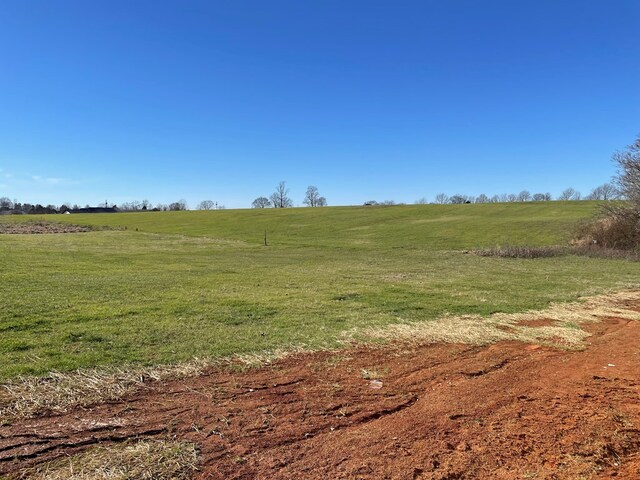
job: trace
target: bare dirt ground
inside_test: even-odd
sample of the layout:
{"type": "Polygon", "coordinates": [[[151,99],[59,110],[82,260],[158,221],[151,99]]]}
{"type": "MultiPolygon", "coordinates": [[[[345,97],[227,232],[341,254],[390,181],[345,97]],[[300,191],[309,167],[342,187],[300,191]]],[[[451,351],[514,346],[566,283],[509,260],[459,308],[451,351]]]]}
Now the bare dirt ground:
{"type": "Polygon", "coordinates": [[[16,223],[0,223],[0,234],[43,234],[66,233],[72,233],[87,232],[92,230],[88,227],[70,224],[62,224],[50,222],[35,221],[28,221],[30,222],[16,223]]]}
{"type": "Polygon", "coordinates": [[[585,327],[591,334],[583,351],[568,351],[509,341],[483,347],[463,345],[397,346],[295,355],[265,367],[239,372],[216,368],[204,376],[155,384],[122,400],[89,408],[76,408],[69,413],[22,420],[0,428],[0,473],[20,479],[31,466],[83,451],[97,444],[113,444],[134,439],[169,439],[190,441],[198,446],[199,464],[193,479],[577,479],[640,479],[640,323],[611,317],[585,327]]]}

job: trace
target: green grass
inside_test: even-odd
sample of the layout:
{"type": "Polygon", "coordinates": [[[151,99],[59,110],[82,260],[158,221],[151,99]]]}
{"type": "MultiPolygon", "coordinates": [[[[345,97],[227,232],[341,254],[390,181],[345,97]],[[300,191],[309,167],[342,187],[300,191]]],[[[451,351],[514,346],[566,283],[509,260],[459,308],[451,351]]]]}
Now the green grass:
{"type": "MultiPolygon", "coordinates": [[[[549,302],[572,300],[581,295],[638,284],[640,263],[570,256],[531,260],[479,257],[462,250],[503,244],[524,245],[550,245],[566,242],[574,225],[594,213],[594,202],[549,203],[398,207],[172,212],[47,216],[47,220],[123,228],[76,234],[32,235],[0,235],[0,380],[26,374],[130,362],[148,364],[175,362],[198,356],[218,356],[267,350],[289,345],[334,346],[343,331],[404,321],[431,320],[446,314],[509,312],[545,307],[549,302]],[[262,246],[264,230],[268,231],[269,247],[262,246]]],[[[0,217],[0,221],[26,221],[34,217],[0,217]]]]}

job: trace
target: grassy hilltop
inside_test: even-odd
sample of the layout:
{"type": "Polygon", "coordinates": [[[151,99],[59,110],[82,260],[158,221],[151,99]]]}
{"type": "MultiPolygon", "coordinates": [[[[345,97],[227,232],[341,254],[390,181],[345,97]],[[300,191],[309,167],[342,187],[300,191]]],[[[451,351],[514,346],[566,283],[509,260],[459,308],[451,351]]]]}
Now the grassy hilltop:
{"type": "Polygon", "coordinates": [[[445,250],[504,244],[546,245],[565,241],[570,237],[576,221],[592,216],[598,202],[546,202],[540,203],[442,205],[415,205],[384,207],[349,207],[204,211],[131,213],[102,215],[90,214],[55,217],[56,220],[100,226],[125,227],[143,232],[232,239],[254,244],[262,243],[265,228],[272,244],[282,246],[304,246],[378,248],[406,247],[433,250],[445,250]]]}
{"type": "MultiPolygon", "coordinates": [[[[52,369],[67,370],[81,367],[132,362],[149,364],[181,361],[197,356],[215,356],[261,351],[290,345],[332,346],[345,330],[399,322],[433,320],[446,314],[511,312],[544,307],[551,301],[572,300],[578,295],[639,284],[640,263],[570,256],[531,260],[478,257],[464,250],[495,245],[549,245],[567,242],[573,227],[596,211],[594,202],[550,202],[546,203],[376,207],[338,207],[311,209],[199,211],[47,216],[46,220],[119,228],[74,234],[30,235],[0,235],[0,279],[3,285],[0,303],[0,380],[20,374],[42,374],[52,369]],[[269,247],[262,246],[265,228],[268,232],[269,247]]],[[[33,217],[1,217],[0,221],[31,221],[33,217]]]]}

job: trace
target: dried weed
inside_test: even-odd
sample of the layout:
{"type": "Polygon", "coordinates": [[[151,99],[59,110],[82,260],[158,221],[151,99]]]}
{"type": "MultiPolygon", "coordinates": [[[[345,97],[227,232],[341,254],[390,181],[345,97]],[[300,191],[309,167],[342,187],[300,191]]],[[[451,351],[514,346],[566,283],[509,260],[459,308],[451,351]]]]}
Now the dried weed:
{"type": "Polygon", "coordinates": [[[118,445],[94,447],[82,453],[60,460],[49,462],[25,473],[22,477],[34,480],[174,480],[188,479],[196,469],[197,461],[197,452],[194,444],[184,442],[152,440],[118,445]]]}

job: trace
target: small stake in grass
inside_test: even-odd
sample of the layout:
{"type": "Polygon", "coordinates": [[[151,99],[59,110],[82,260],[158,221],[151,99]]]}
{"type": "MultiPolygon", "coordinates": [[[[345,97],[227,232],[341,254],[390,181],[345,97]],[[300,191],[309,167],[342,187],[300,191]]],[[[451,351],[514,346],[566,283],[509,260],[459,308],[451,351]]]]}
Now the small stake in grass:
{"type": "Polygon", "coordinates": [[[264,237],[264,246],[268,246],[267,239],[267,231],[265,228],[264,237]]]}

